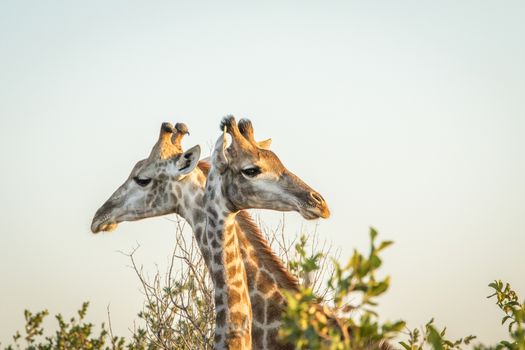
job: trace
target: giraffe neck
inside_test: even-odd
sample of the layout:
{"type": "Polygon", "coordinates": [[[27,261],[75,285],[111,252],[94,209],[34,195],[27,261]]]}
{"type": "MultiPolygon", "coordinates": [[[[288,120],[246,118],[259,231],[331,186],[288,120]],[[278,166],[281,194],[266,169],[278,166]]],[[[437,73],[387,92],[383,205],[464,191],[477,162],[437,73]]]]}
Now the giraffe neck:
{"type": "Polygon", "coordinates": [[[209,269],[215,288],[215,300],[216,316],[214,346],[215,350],[232,349],[252,349],[251,338],[252,312],[244,263],[242,259],[235,218],[236,214],[227,210],[225,200],[221,192],[220,174],[214,174],[215,170],[212,168],[207,181],[204,201],[206,221],[203,240],[207,245],[210,253],[213,257],[210,264],[209,269]]]}
{"type": "MultiPolygon", "coordinates": [[[[252,341],[254,350],[292,348],[277,343],[277,333],[281,323],[279,318],[286,303],[279,289],[298,290],[298,280],[285,267],[281,259],[276,256],[256,224],[246,211],[240,211],[235,217],[236,221],[235,226],[243,264],[246,272],[250,302],[253,311],[252,328],[252,341]]],[[[181,183],[175,183],[172,192],[179,204],[177,211],[188,223],[193,231],[207,267],[211,271],[211,260],[213,256],[208,245],[208,238],[204,236],[206,220],[204,199],[206,176],[199,168],[188,175],[188,184],[183,189],[181,183]]],[[[223,216],[224,210],[215,210],[223,216]]],[[[224,216],[222,220],[226,222],[224,216]]]]}

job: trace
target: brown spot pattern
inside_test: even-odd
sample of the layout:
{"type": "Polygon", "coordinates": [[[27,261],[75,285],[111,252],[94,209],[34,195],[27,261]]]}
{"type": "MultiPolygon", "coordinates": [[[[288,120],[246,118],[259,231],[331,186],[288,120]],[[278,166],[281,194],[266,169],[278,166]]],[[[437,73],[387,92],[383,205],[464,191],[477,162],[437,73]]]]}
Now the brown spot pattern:
{"type": "Polygon", "coordinates": [[[257,322],[261,323],[265,323],[265,302],[259,295],[255,295],[251,298],[252,302],[252,307],[253,317],[257,322]]]}
{"type": "Polygon", "coordinates": [[[269,292],[273,287],[273,279],[268,273],[264,271],[260,271],[257,281],[257,286],[256,286],[258,290],[265,294],[269,292]]]}
{"type": "Polygon", "coordinates": [[[225,325],[226,319],[226,310],[223,309],[223,310],[218,311],[216,315],[216,324],[218,327],[222,327],[225,325]]]}

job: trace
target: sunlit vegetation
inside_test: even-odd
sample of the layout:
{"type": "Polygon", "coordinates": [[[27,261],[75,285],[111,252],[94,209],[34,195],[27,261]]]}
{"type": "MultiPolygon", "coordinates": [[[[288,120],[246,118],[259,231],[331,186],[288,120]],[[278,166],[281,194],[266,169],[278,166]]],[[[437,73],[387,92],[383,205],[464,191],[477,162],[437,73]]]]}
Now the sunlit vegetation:
{"type": "MultiPolygon", "coordinates": [[[[508,337],[494,345],[480,344],[472,334],[459,339],[449,339],[444,328],[438,328],[432,319],[424,326],[409,328],[403,320],[383,320],[377,311],[378,299],[387,292],[390,285],[390,277],[379,277],[378,271],[382,266],[381,253],[392,245],[392,241],[378,241],[377,230],[370,229],[370,251],[363,253],[355,250],[349,260],[343,263],[328,257],[329,251],[304,235],[293,241],[287,241],[282,233],[269,232],[267,238],[272,242],[287,265],[301,280],[302,286],[299,292],[284,292],[288,303],[287,308],[283,314],[283,326],[279,335],[282,340],[296,344],[296,349],[331,350],[362,349],[399,349],[414,350],[433,349],[437,350],[460,349],[489,350],[504,349],[525,350],[525,305],[508,283],[498,281],[488,284],[491,292],[488,298],[494,301],[502,313],[502,325],[508,332],[508,337]]],[[[6,350],[22,349],[29,350],[64,350],[89,349],[98,350],[211,349],[214,321],[213,291],[211,281],[194,240],[186,240],[180,231],[168,270],[165,274],[157,273],[152,280],[148,280],[136,262],[132,252],[129,256],[145,295],[144,305],[138,315],[142,326],[134,330],[132,336],[126,338],[113,334],[109,309],[107,321],[96,326],[85,321],[89,303],[83,303],[74,317],[66,318],[60,314],[56,315],[57,327],[52,331],[43,329],[43,320],[49,316],[47,310],[36,312],[24,311],[25,328],[14,335],[9,345],[0,347],[6,350]]]]}

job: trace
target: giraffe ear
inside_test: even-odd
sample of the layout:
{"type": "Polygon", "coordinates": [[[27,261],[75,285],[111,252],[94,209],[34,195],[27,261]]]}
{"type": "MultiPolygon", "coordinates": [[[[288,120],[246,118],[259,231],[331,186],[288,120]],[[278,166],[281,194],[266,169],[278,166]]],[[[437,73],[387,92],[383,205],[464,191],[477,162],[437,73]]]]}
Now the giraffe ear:
{"type": "Polygon", "coordinates": [[[181,154],[177,161],[175,166],[177,171],[179,175],[186,175],[193,171],[197,165],[199,161],[201,150],[200,146],[196,145],[185,152],[181,154]]]}
{"type": "Polygon", "coordinates": [[[257,142],[257,144],[259,148],[269,150],[272,142],[272,138],[257,142]]]}
{"type": "Polygon", "coordinates": [[[217,140],[214,148],[212,153],[211,160],[212,166],[216,168],[221,173],[225,171],[228,167],[227,146],[226,126],[225,128],[224,126],[223,133],[217,140]]]}

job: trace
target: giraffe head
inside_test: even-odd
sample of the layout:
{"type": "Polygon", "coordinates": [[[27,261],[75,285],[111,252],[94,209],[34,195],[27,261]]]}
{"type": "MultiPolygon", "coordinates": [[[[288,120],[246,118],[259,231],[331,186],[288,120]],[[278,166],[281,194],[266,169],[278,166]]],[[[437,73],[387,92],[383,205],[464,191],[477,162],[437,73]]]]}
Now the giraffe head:
{"type": "Polygon", "coordinates": [[[191,185],[187,175],[193,171],[198,163],[200,155],[200,146],[196,146],[182,153],[181,142],[184,135],[188,133],[186,125],[178,122],[174,127],[169,123],[162,123],[159,137],[148,158],[138,161],[127,179],[97,211],[92,221],[91,230],[95,233],[114,230],[120,222],[136,220],[173,213],[178,213],[180,202],[183,198],[179,187],[171,188],[175,185],[180,186],[191,185]]]}
{"type": "Polygon", "coordinates": [[[222,179],[221,189],[231,210],[237,210],[253,208],[286,211],[298,211],[305,219],[327,218],[330,214],[328,207],[323,197],[286,168],[275,154],[260,143],[255,142],[252,123],[246,119],[242,119],[237,123],[232,115],[224,118],[221,124],[223,135],[217,140],[212,157],[212,164],[220,172],[222,179]],[[226,133],[231,136],[231,143],[228,147],[226,133]]]}

